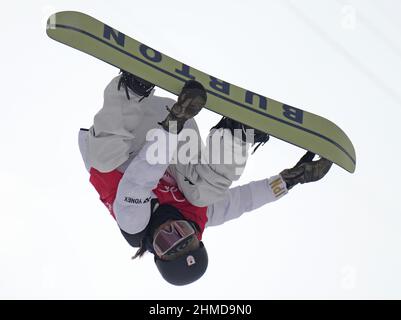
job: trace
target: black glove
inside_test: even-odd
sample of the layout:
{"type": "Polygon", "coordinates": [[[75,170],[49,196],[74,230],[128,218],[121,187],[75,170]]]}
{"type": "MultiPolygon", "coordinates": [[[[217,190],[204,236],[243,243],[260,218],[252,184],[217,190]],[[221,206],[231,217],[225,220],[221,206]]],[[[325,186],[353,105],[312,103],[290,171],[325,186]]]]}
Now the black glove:
{"type": "Polygon", "coordinates": [[[204,106],[207,100],[207,95],[205,90],[201,83],[194,80],[191,80],[186,82],[179,96],[177,101],[170,110],[168,107],[166,107],[169,112],[165,120],[159,123],[165,130],[171,132],[178,133],[183,129],[184,124],[187,120],[192,118],[199,113],[204,106]],[[173,124],[170,128],[170,121],[173,124]]]}
{"type": "Polygon", "coordinates": [[[332,162],[324,158],[322,158],[316,161],[313,161],[315,154],[309,151],[308,151],[293,168],[283,170],[280,174],[282,178],[285,182],[288,190],[289,190],[294,186],[299,183],[307,183],[317,181],[324,177],[330,169],[332,165],[332,162]]]}

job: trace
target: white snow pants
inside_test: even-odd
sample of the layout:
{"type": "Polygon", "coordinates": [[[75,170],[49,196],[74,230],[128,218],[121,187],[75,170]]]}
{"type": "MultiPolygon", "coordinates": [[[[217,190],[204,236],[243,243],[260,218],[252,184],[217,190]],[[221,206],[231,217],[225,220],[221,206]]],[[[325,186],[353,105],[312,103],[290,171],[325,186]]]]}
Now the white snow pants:
{"type": "MultiPolygon", "coordinates": [[[[124,88],[117,90],[119,77],[115,77],[105,89],[103,108],[94,116],[94,124],[89,130],[86,145],[87,153],[83,157],[87,167],[93,167],[102,172],[107,172],[117,169],[123,172],[145,143],[147,132],[154,128],[162,128],[156,123],[165,119],[168,113],[166,106],[172,107],[175,102],[173,99],[155,96],[153,91],[149,97],[142,99],[130,91],[130,97],[128,101],[124,88]]],[[[232,137],[231,132],[227,129],[212,130],[208,136],[206,146],[203,144],[195,119],[190,119],[185,123],[183,132],[178,137],[184,136],[187,131],[192,138],[185,141],[178,140],[177,155],[169,166],[167,170],[175,179],[180,190],[193,205],[200,206],[207,206],[225,198],[228,189],[234,181],[239,178],[245,166],[249,146],[236,137],[232,137]],[[179,157],[181,148],[191,149],[192,153],[183,160],[179,157]]]]}

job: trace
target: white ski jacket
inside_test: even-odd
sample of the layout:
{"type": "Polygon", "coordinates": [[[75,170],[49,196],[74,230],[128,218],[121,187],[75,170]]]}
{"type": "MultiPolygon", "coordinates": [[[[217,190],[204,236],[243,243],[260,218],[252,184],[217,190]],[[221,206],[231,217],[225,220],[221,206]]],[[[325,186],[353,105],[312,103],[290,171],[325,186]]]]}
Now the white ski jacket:
{"type": "MultiPolygon", "coordinates": [[[[118,83],[119,77],[115,77],[107,86],[104,93],[104,104],[102,109],[96,114],[93,125],[88,131],[80,130],[79,137],[79,146],[86,167],[88,171],[93,168],[103,173],[117,170],[119,177],[115,199],[105,204],[114,215],[120,228],[130,234],[136,234],[146,228],[151,215],[150,199],[157,197],[152,190],[156,187],[168,168],[175,148],[180,149],[183,144],[178,141],[178,146],[166,144],[162,140],[169,141],[169,138],[177,138],[177,136],[164,131],[157,123],[165,118],[167,114],[166,106],[173,107],[175,100],[154,95],[154,89],[149,97],[143,99],[130,91],[130,99],[126,98],[125,89],[118,90],[118,83]],[[159,150],[162,155],[169,155],[164,164],[150,164],[147,159],[146,153],[155,149],[155,141],[147,141],[146,136],[149,130],[157,128],[164,139],[157,140],[159,150]]],[[[189,202],[198,207],[206,206],[202,203],[207,203],[207,226],[214,226],[239,217],[245,212],[251,211],[280,198],[287,193],[285,184],[280,175],[228,189],[233,179],[228,179],[226,174],[217,174],[213,168],[203,167],[199,168],[198,179],[194,185],[189,185],[181,175],[187,167],[189,171],[196,170],[181,164],[172,164],[168,171],[175,179],[178,188],[189,202]]],[[[194,119],[190,119],[184,124],[184,129],[192,129],[197,133],[198,147],[202,145],[198,128],[194,119]]],[[[107,189],[108,181],[104,181],[107,189]]]]}
{"type": "MultiPolygon", "coordinates": [[[[113,206],[114,211],[118,225],[121,229],[130,234],[135,234],[141,232],[147,225],[150,219],[151,213],[150,199],[157,197],[152,191],[163,176],[169,164],[149,164],[146,158],[146,154],[150,148],[154,148],[155,141],[150,141],[145,143],[142,148],[125,170],[122,178],[118,186],[117,194],[113,206]]],[[[207,222],[206,227],[219,225],[231,220],[239,217],[244,213],[254,210],[270,202],[276,201],[288,192],[283,181],[279,175],[270,178],[252,182],[244,185],[231,188],[227,190],[224,199],[217,202],[207,207],[207,222]]],[[[81,153],[87,169],[89,169],[87,153],[88,149],[88,131],[80,130],[79,135],[79,144],[81,153]]],[[[166,155],[171,154],[170,149],[175,146],[165,145],[159,145],[160,148],[164,149],[166,155]]],[[[171,134],[165,131],[161,130],[165,135],[167,140],[171,134]]]]}

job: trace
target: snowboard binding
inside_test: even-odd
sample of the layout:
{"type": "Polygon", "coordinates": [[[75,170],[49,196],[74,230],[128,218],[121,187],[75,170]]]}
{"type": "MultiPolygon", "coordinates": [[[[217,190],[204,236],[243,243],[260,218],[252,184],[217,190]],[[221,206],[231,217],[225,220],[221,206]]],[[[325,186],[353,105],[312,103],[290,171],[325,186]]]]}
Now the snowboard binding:
{"type": "Polygon", "coordinates": [[[119,91],[122,85],[125,89],[126,95],[128,100],[130,100],[129,91],[128,89],[132,90],[134,93],[142,97],[139,101],[139,102],[143,100],[144,98],[149,96],[155,85],[141,78],[126,71],[122,70],[120,70],[121,75],[118,84],[118,89],[119,91]]]}
{"type": "Polygon", "coordinates": [[[228,128],[234,137],[234,129],[238,129],[242,130],[242,136],[241,138],[243,142],[248,142],[252,141],[253,145],[257,144],[255,148],[253,149],[252,154],[259,148],[259,146],[263,145],[269,140],[270,136],[266,133],[236,121],[230,118],[223,116],[221,120],[213,127],[210,129],[228,128]],[[253,129],[253,134],[251,137],[247,131],[249,129],[253,129]]]}

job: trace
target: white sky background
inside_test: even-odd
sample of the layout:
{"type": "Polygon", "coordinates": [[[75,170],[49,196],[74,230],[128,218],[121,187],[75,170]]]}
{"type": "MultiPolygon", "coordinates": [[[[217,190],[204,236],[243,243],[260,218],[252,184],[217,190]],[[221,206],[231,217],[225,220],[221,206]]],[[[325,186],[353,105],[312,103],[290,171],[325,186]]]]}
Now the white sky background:
{"type": "MultiPolygon", "coordinates": [[[[0,130],[1,148],[0,167],[2,208],[0,214],[0,299],[186,299],[401,298],[401,211],[399,185],[400,181],[401,57],[401,4],[397,0],[369,1],[364,0],[238,1],[41,1],[11,1],[3,4],[0,16],[2,47],[0,60],[2,111],[0,130]],[[127,244],[90,183],[78,151],[77,134],[79,127],[90,127],[95,114],[101,107],[104,88],[117,71],[111,66],[47,38],[44,25],[49,14],[63,10],[76,10],[90,14],[138,40],[189,65],[227,81],[284,102],[324,116],[339,125],[353,141],[357,154],[357,169],[353,176],[336,165],[321,182],[296,187],[283,199],[226,224],[205,230],[204,239],[210,261],[207,273],[200,281],[185,287],[173,287],[162,280],[149,254],[140,261],[130,261],[135,250],[127,244]]],[[[250,158],[241,183],[268,177],[296,163],[305,151],[276,139],[272,140],[250,158]]],[[[221,117],[204,109],[197,118],[203,136],[221,117]]],[[[172,96],[159,89],[161,95],[172,96]]]]}

